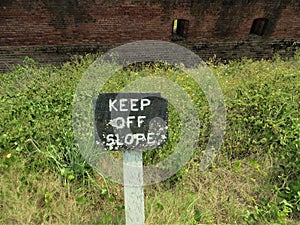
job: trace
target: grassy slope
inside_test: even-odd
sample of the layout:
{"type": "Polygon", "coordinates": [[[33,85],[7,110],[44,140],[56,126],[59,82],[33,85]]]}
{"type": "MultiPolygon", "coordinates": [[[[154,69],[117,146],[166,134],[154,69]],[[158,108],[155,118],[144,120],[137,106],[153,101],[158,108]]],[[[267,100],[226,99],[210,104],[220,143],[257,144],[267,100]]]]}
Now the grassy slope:
{"type": "MultiPolygon", "coordinates": [[[[146,210],[146,224],[267,224],[297,224],[299,215],[296,209],[299,203],[295,197],[278,195],[278,191],[285,193],[282,189],[295,184],[294,180],[290,178],[300,174],[292,172],[298,164],[289,163],[282,170],[283,157],[290,161],[298,156],[295,152],[297,145],[299,117],[297,110],[299,106],[299,92],[300,62],[298,56],[285,62],[278,59],[272,62],[266,61],[253,62],[249,60],[210,67],[220,82],[227,105],[228,114],[226,138],[221,153],[210,169],[200,174],[198,169],[201,154],[197,153],[184,169],[165,182],[145,188],[146,210]],[[289,155],[281,153],[285,148],[289,155]]],[[[75,223],[120,224],[125,223],[122,186],[112,183],[93,172],[80,156],[73,142],[71,123],[72,96],[78,82],[86,68],[92,61],[93,57],[88,57],[84,60],[75,60],[59,69],[54,67],[39,67],[28,58],[23,67],[18,67],[10,73],[1,75],[1,124],[0,193],[1,197],[0,208],[0,223],[37,223],[75,223]]],[[[200,144],[199,151],[204,147],[200,144]]]]}

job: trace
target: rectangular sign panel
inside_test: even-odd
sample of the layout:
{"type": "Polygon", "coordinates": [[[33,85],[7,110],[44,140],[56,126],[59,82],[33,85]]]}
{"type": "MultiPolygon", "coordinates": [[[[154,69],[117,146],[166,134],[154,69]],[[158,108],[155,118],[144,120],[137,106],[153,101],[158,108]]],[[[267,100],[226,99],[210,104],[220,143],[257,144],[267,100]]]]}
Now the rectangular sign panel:
{"type": "Polygon", "coordinates": [[[94,114],[95,122],[95,137],[96,143],[106,150],[138,150],[143,151],[160,147],[167,141],[168,135],[168,101],[164,98],[161,97],[160,93],[100,93],[96,101],[94,114]]]}

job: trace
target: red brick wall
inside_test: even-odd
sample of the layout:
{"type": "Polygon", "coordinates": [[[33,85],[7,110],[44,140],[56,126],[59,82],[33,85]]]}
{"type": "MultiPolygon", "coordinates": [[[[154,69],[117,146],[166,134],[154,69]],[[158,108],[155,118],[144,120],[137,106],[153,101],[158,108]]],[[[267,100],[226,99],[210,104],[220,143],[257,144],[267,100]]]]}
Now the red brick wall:
{"type": "Polygon", "coordinates": [[[294,37],[295,38],[300,39],[300,12],[299,8],[287,7],[282,12],[281,16],[277,22],[276,25],[274,33],[271,36],[271,38],[276,39],[285,39],[290,37],[294,37]]]}
{"type": "MultiPolygon", "coordinates": [[[[163,9],[159,5],[147,6],[131,5],[121,4],[117,6],[94,4],[85,5],[85,9],[81,10],[74,8],[69,8],[67,13],[63,10],[55,12],[49,10],[49,6],[47,7],[40,2],[36,1],[33,9],[25,9],[21,6],[14,3],[1,9],[0,20],[1,31],[0,36],[0,45],[46,45],[53,44],[58,45],[102,43],[108,44],[113,43],[121,43],[133,40],[153,39],[164,40],[169,40],[171,25],[162,19],[162,15],[164,15],[163,9]],[[86,14],[86,16],[81,15],[86,14]]],[[[64,7],[64,4],[52,5],[55,11],[56,7],[64,7]]]]}
{"type": "Polygon", "coordinates": [[[263,0],[219,0],[215,1],[201,0],[196,1],[186,0],[171,0],[167,1],[149,0],[88,0],[84,1],[80,0],[69,1],[65,0],[38,0],[34,1],[22,0],[1,0],[0,5],[0,46],[41,45],[105,44],[124,43],[131,41],[149,39],[171,41],[172,20],[179,18],[189,20],[189,27],[187,41],[190,42],[236,40],[248,40],[252,23],[255,18],[264,17],[268,18],[271,22],[268,30],[263,38],[268,39],[300,39],[300,4],[295,1],[283,1],[277,0],[273,1],[263,0]]]}

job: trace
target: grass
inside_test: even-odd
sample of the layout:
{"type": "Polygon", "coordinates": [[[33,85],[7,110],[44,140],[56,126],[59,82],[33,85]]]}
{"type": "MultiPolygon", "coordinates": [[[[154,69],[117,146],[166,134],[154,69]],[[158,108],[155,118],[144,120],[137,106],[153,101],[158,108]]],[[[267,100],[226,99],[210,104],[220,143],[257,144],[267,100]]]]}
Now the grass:
{"type": "MultiPolygon", "coordinates": [[[[300,58],[297,53],[294,58],[283,60],[275,57],[271,60],[254,61],[247,59],[216,65],[208,63],[222,88],[227,107],[227,133],[220,153],[210,168],[203,172],[199,172],[199,165],[209,130],[209,118],[205,100],[201,92],[189,78],[183,79],[180,73],[169,68],[162,68],[158,65],[144,70],[144,76],[165,74],[178,83],[190,94],[197,105],[202,131],[200,135],[197,150],[187,165],[166,181],[145,188],[145,202],[146,224],[299,224],[300,213],[299,156],[299,112],[300,58]]],[[[0,165],[0,224],[20,223],[25,224],[72,224],[76,223],[101,224],[125,224],[125,217],[123,187],[103,177],[90,168],[81,156],[74,141],[71,119],[73,95],[77,84],[85,71],[97,56],[88,55],[83,58],[77,58],[59,68],[52,66],[42,66],[27,57],[23,65],[17,66],[12,72],[1,75],[1,112],[0,165]]],[[[164,149],[144,154],[145,164],[150,164],[163,158],[169,154],[178,140],[175,136],[180,134],[178,117],[172,108],[170,114],[170,140],[164,149]]],[[[117,74],[111,79],[107,90],[117,90],[139,76],[138,71],[128,71],[117,74]]]]}
{"type": "Polygon", "coordinates": [[[201,174],[197,170],[193,169],[185,171],[186,175],[182,182],[175,188],[170,190],[163,190],[155,194],[154,201],[151,205],[150,210],[152,210],[157,202],[163,202],[164,210],[158,213],[151,213],[155,218],[149,217],[150,221],[155,220],[151,224],[191,224],[191,220],[195,224],[203,220],[208,224],[243,224],[249,209],[256,204],[254,196],[266,194],[266,192],[259,194],[260,185],[267,178],[261,175],[256,179],[252,178],[257,176],[257,171],[246,164],[239,168],[239,172],[233,172],[230,168],[216,167],[201,174]]]}

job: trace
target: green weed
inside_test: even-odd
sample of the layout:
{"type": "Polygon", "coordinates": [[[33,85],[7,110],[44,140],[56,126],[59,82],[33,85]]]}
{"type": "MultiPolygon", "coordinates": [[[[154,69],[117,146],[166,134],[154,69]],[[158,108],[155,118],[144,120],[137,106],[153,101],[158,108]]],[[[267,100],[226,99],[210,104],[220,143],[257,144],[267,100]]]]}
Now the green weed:
{"type": "MultiPolygon", "coordinates": [[[[300,95],[299,91],[300,61],[299,51],[293,58],[283,61],[277,57],[270,61],[265,60],[255,61],[247,59],[216,65],[209,64],[211,69],[220,82],[227,106],[227,131],[221,153],[211,167],[205,172],[199,173],[199,164],[209,136],[210,126],[210,117],[206,99],[202,91],[191,78],[177,69],[164,64],[133,65],[115,73],[102,91],[118,91],[131,82],[138,78],[150,76],[166,77],[179,85],[190,95],[199,115],[200,125],[199,145],[189,163],[174,176],[158,185],[146,187],[146,224],[297,224],[300,215],[300,169],[299,134],[300,128],[299,115],[300,95]]],[[[1,176],[0,189],[0,223],[44,223],[48,224],[61,223],[125,224],[123,187],[115,184],[94,172],[81,156],[74,139],[71,121],[73,96],[77,85],[84,72],[97,56],[88,55],[84,57],[77,57],[60,67],[39,65],[30,58],[26,58],[23,65],[16,66],[12,72],[3,74],[0,89],[0,118],[3,122],[0,128],[0,172],[1,176]]],[[[179,141],[182,123],[175,109],[171,104],[169,118],[169,141],[164,147],[144,154],[144,164],[149,165],[157,162],[168,156],[179,141]]]]}

